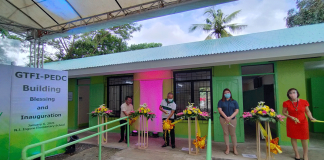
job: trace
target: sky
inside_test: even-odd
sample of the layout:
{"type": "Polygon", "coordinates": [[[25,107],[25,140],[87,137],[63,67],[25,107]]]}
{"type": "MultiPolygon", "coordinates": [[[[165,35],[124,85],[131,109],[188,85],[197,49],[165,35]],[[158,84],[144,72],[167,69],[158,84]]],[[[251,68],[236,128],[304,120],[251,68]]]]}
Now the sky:
{"type": "MultiPolygon", "coordinates": [[[[189,33],[189,27],[193,24],[204,24],[206,17],[204,14],[206,8],[198,9],[180,13],[137,22],[142,25],[141,31],[133,33],[133,38],[127,41],[128,44],[149,43],[153,42],[160,43],[164,46],[200,41],[204,40],[208,34],[198,30],[191,33],[189,33]]],[[[296,7],[295,0],[239,0],[239,1],[227,3],[215,6],[215,9],[221,9],[226,16],[240,9],[241,11],[238,16],[230,23],[235,23],[247,25],[245,29],[240,32],[232,33],[235,36],[281,29],[286,28],[285,22],[284,18],[285,18],[289,9],[296,7]]],[[[27,57],[29,53],[22,53],[18,47],[17,49],[17,43],[7,39],[6,40],[0,39],[0,57],[4,54],[9,55],[8,57],[15,61],[17,65],[23,65],[27,63],[28,59],[27,57]]]]}

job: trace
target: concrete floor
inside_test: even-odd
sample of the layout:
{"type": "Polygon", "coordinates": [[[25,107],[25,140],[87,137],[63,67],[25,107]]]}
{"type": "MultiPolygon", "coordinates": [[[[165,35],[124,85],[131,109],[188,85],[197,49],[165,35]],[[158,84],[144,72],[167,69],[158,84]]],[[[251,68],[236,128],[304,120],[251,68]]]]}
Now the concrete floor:
{"type": "MultiPolygon", "coordinates": [[[[108,133],[108,143],[103,145],[104,149],[103,148],[102,152],[103,159],[124,160],[149,160],[147,159],[161,160],[165,159],[172,160],[192,160],[196,159],[200,160],[206,159],[206,149],[200,150],[200,154],[196,156],[194,155],[189,155],[187,151],[180,150],[184,147],[188,147],[188,140],[181,138],[176,138],[176,146],[175,150],[170,147],[163,148],[160,146],[164,143],[162,137],[156,138],[149,138],[149,147],[146,149],[138,149],[135,144],[137,143],[137,136],[130,136],[130,146],[128,149],[126,142],[118,143],[120,138],[119,134],[115,133],[108,133]],[[110,156],[108,153],[109,148],[117,148],[122,150],[110,156]],[[109,156],[106,156],[105,151],[106,151],[109,156]]],[[[241,154],[256,154],[256,148],[255,139],[251,137],[247,137],[245,143],[238,143],[238,149],[239,155],[235,155],[231,152],[228,156],[223,153],[225,148],[224,143],[212,142],[212,156],[214,160],[251,160],[251,158],[244,158],[241,154]]],[[[309,160],[320,160],[324,159],[322,155],[324,151],[324,134],[316,134],[316,139],[311,136],[311,140],[309,148],[309,160]]],[[[98,147],[86,150],[79,154],[71,157],[67,160],[86,159],[98,159],[98,147]]],[[[293,150],[291,146],[282,146],[283,152],[282,154],[275,155],[274,158],[278,160],[285,160],[294,159],[294,154],[293,150]]],[[[82,142],[84,143],[93,144],[97,144],[97,138],[95,137],[90,139],[82,142]]],[[[94,133],[92,131],[77,135],[81,138],[94,133]]],[[[265,155],[265,143],[263,140],[261,146],[262,155],[265,155]]],[[[302,157],[302,148],[299,148],[299,151],[302,157]]]]}

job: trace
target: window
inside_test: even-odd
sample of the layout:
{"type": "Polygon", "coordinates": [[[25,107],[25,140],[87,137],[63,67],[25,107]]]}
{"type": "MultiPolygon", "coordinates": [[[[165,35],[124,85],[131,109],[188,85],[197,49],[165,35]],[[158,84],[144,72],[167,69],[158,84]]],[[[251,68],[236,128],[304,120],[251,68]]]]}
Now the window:
{"type": "Polygon", "coordinates": [[[108,108],[112,110],[113,110],[114,115],[115,117],[119,117],[120,115],[120,107],[122,103],[124,103],[126,95],[127,96],[129,96],[133,98],[133,76],[127,76],[123,77],[110,77],[107,79],[108,93],[108,98],[107,96],[108,102],[108,108]]]}
{"type": "Polygon", "coordinates": [[[201,111],[209,112],[212,116],[212,108],[211,83],[211,70],[195,70],[197,71],[192,71],[174,72],[174,79],[175,83],[174,87],[175,93],[174,98],[177,105],[177,109],[176,111],[177,113],[181,112],[188,106],[188,102],[193,103],[194,103],[194,106],[200,108],[201,111]]]}

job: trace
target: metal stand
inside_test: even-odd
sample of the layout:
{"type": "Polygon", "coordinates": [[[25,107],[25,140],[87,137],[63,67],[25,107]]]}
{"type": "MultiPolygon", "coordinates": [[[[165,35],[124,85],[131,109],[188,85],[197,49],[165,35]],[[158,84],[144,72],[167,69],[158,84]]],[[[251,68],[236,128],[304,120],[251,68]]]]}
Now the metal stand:
{"type": "Polygon", "coordinates": [[[38,34],[36,30],[32,30],[32,33],[31,31],[30,35],[31,33],[34,38],[35,39],[30,40],[30,51],[29,62],[28,66],[30,67],[37,68],[43,68],[44,60],[44,47],[45,49],[44,41],[39,38],[37,34],[38,34]]]}

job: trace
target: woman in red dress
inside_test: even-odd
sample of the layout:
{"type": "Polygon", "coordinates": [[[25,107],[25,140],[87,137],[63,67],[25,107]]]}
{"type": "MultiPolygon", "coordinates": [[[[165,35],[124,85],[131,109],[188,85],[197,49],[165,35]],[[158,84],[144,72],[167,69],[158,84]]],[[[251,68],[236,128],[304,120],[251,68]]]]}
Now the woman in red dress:
{"type": "Polygon", "coordinates": [[[312,115],[309,109],[309,104],[307,100],[299,99],[299,93],[296,88],[292,88],[288,90],[287,95],[289,99],[283,103],[283,113],[287,118],[287,123],[286,127],[287,131],[287,137],[290,137],[293,148],[295,152],[295,160],[299,160],[300,156],[298,152],[297,141],[297,139],[300,139],[302,143],[304,156],[304,160],[308,160],[308,147],[309,131],[307,117],[306,119],[305,112],[310,119],[311,120],[315,120],[312,115]]]}

